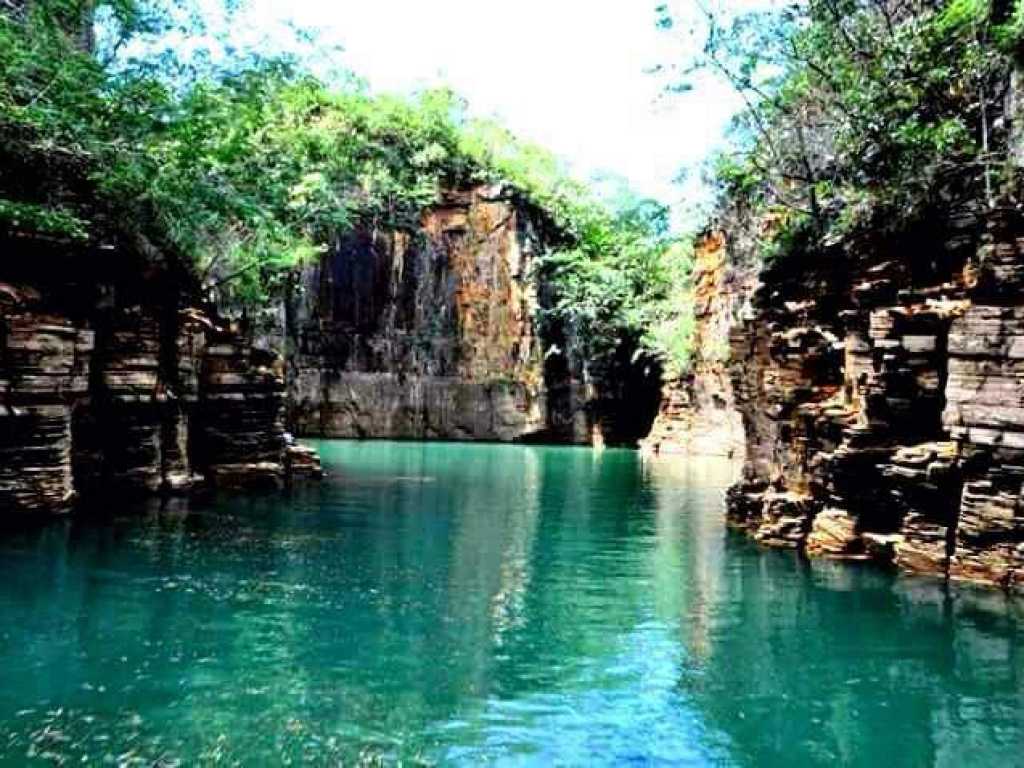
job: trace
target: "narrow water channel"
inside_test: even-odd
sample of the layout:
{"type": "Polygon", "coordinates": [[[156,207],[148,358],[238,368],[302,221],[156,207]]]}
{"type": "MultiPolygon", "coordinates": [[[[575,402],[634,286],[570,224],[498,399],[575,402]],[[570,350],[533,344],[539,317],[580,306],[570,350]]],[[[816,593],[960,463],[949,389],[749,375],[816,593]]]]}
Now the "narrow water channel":
{"type": "Polygon", "coordinates": [[[628,451],[444,444],[325,442],[320,444],[328,479],[282,496],[238,497],[109,510],[114,519],[73,519],[5,538],[0,545],[0,763],[219,765],[447,764],[817,766],[1024,766],[1024,607],[1002,597],[840,564],[806,564],[788,553],[764,552],[724,528],[720,500],[733,468],[723,462],[647,459],[628,451]]]}

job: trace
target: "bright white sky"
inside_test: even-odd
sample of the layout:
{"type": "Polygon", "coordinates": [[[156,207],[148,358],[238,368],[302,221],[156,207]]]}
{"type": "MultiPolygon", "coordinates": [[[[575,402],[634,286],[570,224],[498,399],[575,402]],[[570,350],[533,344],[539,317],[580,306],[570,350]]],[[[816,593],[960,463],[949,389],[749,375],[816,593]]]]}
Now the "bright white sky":
{"type": "Polygon", "coordinates": [[[368,81],[373,90],[407,92],[430,85],[447,84],[468,100],[473,114],[498,118],[515,133],[544,146],[566,160],[576,175],[586,179],[602,171],[623,176],[637,192],[674,204],[695,196],[695,182],[680,187],[671,181],[685,165],[694,169],[720,139],[728,117],[738,109],[737,99],[727,87],[708,78],[692,93],[662,97],[665,80],[644,71],[656,65],[680,61],[688,52],[681,38],[656,29],[655,0],[288,0],[250,0],[242,25],[261,30],[264,35],[288,20],[319,31],[323,42],[343,46],[340,63],[368,81]]]}

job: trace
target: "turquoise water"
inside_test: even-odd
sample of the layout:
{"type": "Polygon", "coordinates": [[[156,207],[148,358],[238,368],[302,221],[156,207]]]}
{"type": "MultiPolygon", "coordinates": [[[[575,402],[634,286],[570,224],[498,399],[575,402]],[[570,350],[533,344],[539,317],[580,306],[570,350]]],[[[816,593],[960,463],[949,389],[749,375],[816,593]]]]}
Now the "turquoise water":
{"type": "Polygon", "coordinates": [[[989,593],[945,590],[930,581],[899,579],[872,569],[824,563],[807,564],[787,553],[763,552],[723,528],[720,498],[732,470],[716,461],[645,460],[631,452],[535,447],[326,442],[319,444],[330,477],[285,496],[237,497],[132,510],[113,507],[114,518],[64,520],[0,542],[0,764],[230,765],[443,764],[817,766],[1024,766],[1024,607],[989,593]]]}

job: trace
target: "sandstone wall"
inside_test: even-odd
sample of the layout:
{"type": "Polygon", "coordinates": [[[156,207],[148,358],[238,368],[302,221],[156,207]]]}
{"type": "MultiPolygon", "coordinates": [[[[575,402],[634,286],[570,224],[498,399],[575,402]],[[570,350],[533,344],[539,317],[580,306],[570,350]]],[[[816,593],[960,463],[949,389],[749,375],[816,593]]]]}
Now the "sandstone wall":
{"type": "Polygon", "coordinates": [[[1024,222],[1016,211],[993,211],[948,222],[900,242],[876,243],[855,253],[844,250],[768,266],[753,297],[751,315],[732,327],[730,375],[747,438],[743,481],[729,491],[729,520],[767,545],[804,549],[809,555],[892,561],[900,570],[1024,591],[1024,398],[1024,222]]]}
{"type": "Polygon", "coordinates": [[[728,371],[730,329],[743,318],[757,275],[756,270],[730,260],[724,236],[719,232],[709,232],[699,238],[695,246],[693,280],[695,325],[693,341],[693,358],[685,377],[664,382],[659,412],[649,434],[642,442],[643,449],[651,452],[741,458],[744,448],[743,422],[735,403],[732,380],[728,371]]]}

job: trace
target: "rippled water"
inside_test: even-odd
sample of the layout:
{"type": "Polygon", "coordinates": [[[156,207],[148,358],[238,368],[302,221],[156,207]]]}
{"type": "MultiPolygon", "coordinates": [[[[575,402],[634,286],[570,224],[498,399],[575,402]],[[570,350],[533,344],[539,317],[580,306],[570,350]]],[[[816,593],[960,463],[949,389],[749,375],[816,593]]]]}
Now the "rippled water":
{"type": "Polygon", "coordinates": [[[284,497],[236,497],[138,510],[114,509],[116,519],[65,521],[3,540],[0,551],[0,764],[27,762],[253,765],[367,763],[816,766],[1024,766],[1024,606],[987,593],[944,590],[931,582],[896,578],[867,568],[802,562],[790,554],[761,551],[723,528],[720,497],[732,471],[725,463],[643,459],[631,452],[533,447],[330,442],[320,444],[330,478],[284,497]]]}

